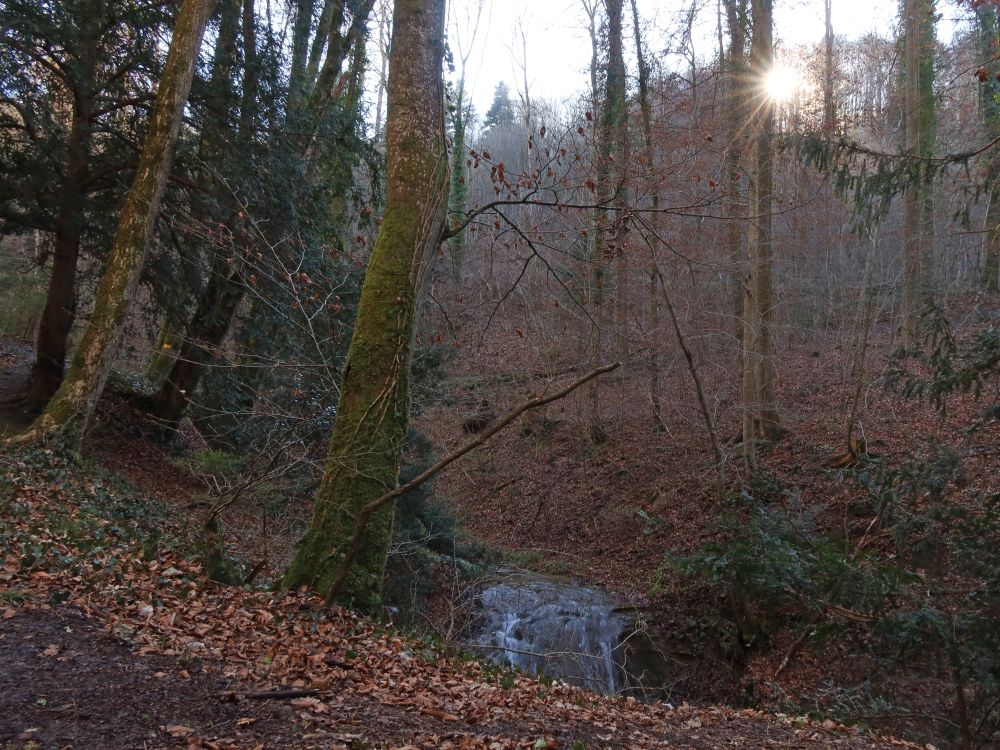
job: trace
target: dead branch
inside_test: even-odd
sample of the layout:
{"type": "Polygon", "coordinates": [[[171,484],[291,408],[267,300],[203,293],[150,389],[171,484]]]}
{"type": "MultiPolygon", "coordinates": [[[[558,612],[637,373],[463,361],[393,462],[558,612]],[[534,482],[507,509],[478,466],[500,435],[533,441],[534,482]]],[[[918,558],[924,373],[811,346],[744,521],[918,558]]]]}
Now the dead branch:
{"type": "Polygon", "coordinates": [[[279,700],[292,699],[306,697],[314,697],[319,695],[321,691],[314,689],[288,689],[282,690],[257,691],[225,691],[219,694],[219,699],[232,701],[237,699],[268,700],[272,699],[279,700]]]}
{"type": "Polygon", "coordinates": [[[536,396],[522,403],[480,434],[445,456],[426,470],[407,482],[386,493],[361,508],[356,518],[354,532],[350,545],[337,571],[334,581],[324,599],[329,606],[343,587],[353,562],[363,545],[365,531],[370,518],[376,511],[424,483],[450,464],[477,448],[493,436],[508,426],[524,413],[563,398],[584,384],[601,375],[612,371],[621,366],[619,361],[593,369],[561,389],[547,396],[536,396]]]}
{"type": "Polygon", "coordinates": [[[709,409],[705,395],[700,375],[694,361],[693,355],[688,346],[670,297],[665,280],[658,266],[654,260],[652,264],[652,271],[658,279],[661,293],[670,317],[677,341],[684,355],[692,380],[709,437],[715,461],[717,493],[720,502],[725,499],[726,482],[725,477],[725,457],[719,444],[715,422],[709,409]]]}

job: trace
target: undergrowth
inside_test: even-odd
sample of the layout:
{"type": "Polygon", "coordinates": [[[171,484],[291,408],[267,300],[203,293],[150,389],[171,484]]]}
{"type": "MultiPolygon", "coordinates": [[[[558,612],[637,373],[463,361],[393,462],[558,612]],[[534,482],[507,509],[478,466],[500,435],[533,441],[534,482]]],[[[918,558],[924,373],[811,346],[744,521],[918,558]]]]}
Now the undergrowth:
{"type": "Polygon", "coordinates": [[[906,729],[926,737],[944,738],[958,746],[987,745],[1000,739],[1000,504],[1000,495],[964,486],[958,455],[942,446],[931,446],[926,455],[898,463],[866,455],[843,476],[858,496],[852,511],[857,520],[845,535],[834,532],[820,520],[825,508],[803,506],[789,490],[784,502],[762,501],[747,492],[742,510],[732,512],[723,528],[724,540],[687,557],[668,559],[666,566],[721,589],[730,605],[727,614],[745,650],[768,650],[780,629],[791,628],[813,643],[850,632],[861,641],[870,666],[870,682],[852,691],[832,690],[798,706],[848,721],[891,720],[907,713],[906,729]],[[927,687],[920,695],[919,716],[912,716],[914,696],[894,689],[891,674],[905,674],[927,687]],[[910,704],[909,713],[893,706],[910,704]]]}

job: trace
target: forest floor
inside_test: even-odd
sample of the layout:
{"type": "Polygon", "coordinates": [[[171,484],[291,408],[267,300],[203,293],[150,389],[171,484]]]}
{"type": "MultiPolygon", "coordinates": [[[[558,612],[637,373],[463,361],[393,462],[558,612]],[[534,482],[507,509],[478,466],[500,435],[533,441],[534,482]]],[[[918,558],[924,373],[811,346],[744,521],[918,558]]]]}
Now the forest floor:
{"type": "MultiPolygon", "coordinates": [[[[672,700],[648,705],[544,682],[458,658],[435,645],[338,610],[330,612],[305,595],[252,592],[208,583],[190,556],[199,517],[192,503],[205,486],[144,430],[136,414],[114,396],[102,411],[86,464],[72,466],[45,452],[7,452],[2,467],[0,598],[0,748],[92,747],[351,747],[670,747],[884,747],[905,745],[826,722],[682,702],[685,696],[772,707],[830,682],[857,684],[866,668],[850,644],[807,644],[779,671],[782,657],[791,654],[797,634],[785,631],[741,665],[707,636],[702,623],[722,604],[664,569],[664,557],[689,553],[722,536],[722,522],[734,514],[716,498],[709,450],[682,368],[665,372],[664,431],[653,431],[642,373],[606,383],[611,440],[594,447],[580,428],[581,398],[557,404],[446,471],[434,488],[474,536],[519,556],[525,567],[584,577],[616,592],[674,635],[672,657],[686,669],[672,700]],[[276,689],[308,692],[294,698],[238,697],[276,689]]],[[[845,415],[853,388],[837,344],[790,347],[782,353],[779,393],[787,435],[765,458],[769,471],[804,504],[824,505],[824,524],[846,528],[869,522],[849,512],[853,490],[829,462],[844,449],[845,415]]],[[[937,440],[960,449],[967,481],[996,490],[1000,422],[979,424],[984,402],[955,398],[946,416],[866,384],[862,414],[870,451],[893,457],[918,456],[937,440]]],[[[249,561],[264,557],[274,572],[291,549],[287,525],[261,524],[256,508],[226,518],[229,548],[249,561]]],[[[417,422],[440,452],[468,438],[461,427],[468,405],[453,402],[427,407],[417,422]]],[[[737,413],[724,376],[705,368],[706,384],[718,409],[718,425],[731,466],[739,464],[737,413]]],[[[452,367],[448,387],[475,377],[469,400],[511,404],[546,383],[498,378],[484,390],[481,376],[452,367]]],[[[2,365],[10,383],[21,376],[29,349],[5,343],[2,365]]],[[[870,383],[888,362],[887,347],[874,347],[868,367],[870,383]]],[[[726,476],[731,495],[740,489],[734,468],[726,476]]],[[[290,512],[307,519],[308,506],[290,512]]]]}
{"type": "Polygon", "coordinates": [[[716,707],[679,706],[608,697],[506,671],[446,653],[434,645],[337,609],[329,610],[308,594],[256,592],[206,582],[197,564],[184,556],[184,511],[123,485],[113,475],[39,451],[8,452],[3,471],[0,627],[0,748],[35,748],[543,748],[900,747],[905,743],[875,737],[833,724],[716,707]]]}
{"type": "MultiPolygon", "coordinates": [[[[342,610],[329,610],[307,594],[251,591],[207,582],[191,555],[198,526],[189,501],[198,483],[178,470],[161,445],[137,440],[134,432],[119,436],[117,473],[101,466],[110,448],[107,435],[94,459],[73,463],[47,450],[5,449],[0,490],[0,745],[4,749],[80,748],[604,748],[858,748],[911,746],[833,723],[754,711],[609,697],[500,669],[342,610]]],[[[121,416],[121,403],[108,411],[121,416]]]]}

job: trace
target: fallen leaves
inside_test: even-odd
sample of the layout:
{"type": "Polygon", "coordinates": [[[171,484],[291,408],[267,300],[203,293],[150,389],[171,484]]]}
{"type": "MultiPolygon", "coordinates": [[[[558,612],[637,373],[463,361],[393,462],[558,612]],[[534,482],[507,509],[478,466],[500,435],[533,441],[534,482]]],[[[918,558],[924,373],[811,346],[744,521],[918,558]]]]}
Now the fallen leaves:
{"type": "MultiPolygon", "coordinates": [[[[521,674],[488,672],[480,662],[450,658],[342,609],[325,609],[320,599],[304,592],[259,593],[206,582],[196,564],[172,552],[147,561],[140,541],[122,540],[99,547],[76,547],[68,538],[34,524],[31,545],[57,550],[45,567],[23,570],[16,540],[0,563],[23,590],[37,601],[48,601],[52,593],[106,625],[106,631],[142,655],[161,655],[178,660],[177,676],[187,680],[192,672],[206,670],[227,683],[229,697],[238,701],[251,699],[251,693],[285,702],[303,747],[348,747],[377,739],[377,747],[513,749],[568,748],[577,738],[588,746],[675,748],[694,731],[714,742],[759,747],[758,738],[766,736],[773,747],[792,746],[807,729],[817,748],[838,745],[857,748],[874,746],[869,738],[844,738],[817,724],[790,727],[761,716],[720,708],[676,707],[597,695],[562,683],[544,684],[521,674]],[[345,715],[365,723],[365,734],[345,734],[345,715]],[[58,564],[62,558],[73,559],[69,567],[58,564]],[[301,695],[295,691],[316,691],[317,695],[301,695]]],[[[248,746],[231,738],[207,738],[199,727],[175,722],[161,726],[163,733],[192,747],[216,750],[248,746]]],[[[59,505],[59,497],[22,493],[22,501],[36,523],[45,518],[41,504],[59,505]]],[[[231,721],[230,730],[253,728],[254,742],[279,728],[263,727],[250,715],[231,721]]],[[[57,658],[59,644],[49,644],[41,654],[57,658]]]]}

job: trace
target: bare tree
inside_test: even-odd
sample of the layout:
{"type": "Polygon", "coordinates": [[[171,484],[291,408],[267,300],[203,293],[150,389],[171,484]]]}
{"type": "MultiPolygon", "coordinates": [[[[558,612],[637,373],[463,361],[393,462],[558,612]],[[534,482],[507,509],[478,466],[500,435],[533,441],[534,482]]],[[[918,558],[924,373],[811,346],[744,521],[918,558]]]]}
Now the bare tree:
{"type": "MultiPolygon", "coordinates": [[[[775,400],[772,334],[773,319],[772,266],[773,241],[772,232],[772,203],[773,165],[772,142],[774,118],[774,106],[760,80],[752,81],[752,164],[750,169],[749,198],[751,224],[748,248],[748,270],[744,291],[743,336],[743,434],[744,458],[748,471],[757,471],[756,441],[759,437],[769,441],[777,439],[781,431],[775,400]]],[[[752,0],[752,29],[750,69],[760,76],[770,70],[773,63],[772,15],[773,0],[752,0]]]]}

